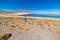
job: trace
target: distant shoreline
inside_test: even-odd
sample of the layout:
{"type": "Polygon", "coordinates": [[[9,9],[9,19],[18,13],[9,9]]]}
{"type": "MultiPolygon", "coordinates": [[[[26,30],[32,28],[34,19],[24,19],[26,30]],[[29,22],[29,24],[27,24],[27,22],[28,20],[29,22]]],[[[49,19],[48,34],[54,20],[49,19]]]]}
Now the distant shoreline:
{"type": "MultiPolygon", "coordinates": [[[[53,18],[41,17],[34,17],[26,16],[26,18],[30,18],[37,19],[42,19],[45,20],[43,19],[52,20],[60,20],[60,18],[53,18]]],[[[0,16],[0,18],[3,17],[10,17],[17,18],[15,17],[25,18],[25,16],[10,16],[12,15],[8,16],[4,15],[6,16],[0,16]]]]}

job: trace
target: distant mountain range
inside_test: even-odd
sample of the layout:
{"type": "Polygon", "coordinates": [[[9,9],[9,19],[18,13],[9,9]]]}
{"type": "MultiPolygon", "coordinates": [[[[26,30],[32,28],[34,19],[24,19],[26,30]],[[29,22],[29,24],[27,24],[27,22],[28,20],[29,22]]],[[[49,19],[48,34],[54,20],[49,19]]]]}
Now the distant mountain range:
{"type": "Polygon", "coordinates": [[[0,11],[0,14],[6,14],[11,13],[13,12],[4,11],[0,11]]]}
{"type": "Polygon", "coordinates": [[[24,13],[29,11],[22,10],[12,11],[1,11],[0,9],[0,14],[4,14],[13,13],[20,13],[18,12],[22,13],[23,12],[24,13]]]}
{"type": "Polygon", "coordinates": [[[36,12],[32,12],[24,10],[20,10],[14,11],[4,11],[0,10],[0,14],[11,14],[22,13],[30,13],[41,14],[60,14],[60,12],[54,12],[50,11],[44,12],[38,12],[38,11],[36,12]]]}
{"type": "Polygon", "coordinates": [[[1,11],[0,9],[0,16],[3,15],[19,15],[28,14],[29,11],[23,10],[11,11],[1,11]]]}

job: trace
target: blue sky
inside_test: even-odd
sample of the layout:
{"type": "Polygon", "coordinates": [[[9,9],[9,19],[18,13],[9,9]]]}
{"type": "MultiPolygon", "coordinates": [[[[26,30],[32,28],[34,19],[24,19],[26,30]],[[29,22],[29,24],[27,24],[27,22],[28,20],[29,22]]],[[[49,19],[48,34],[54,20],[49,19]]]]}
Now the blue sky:
{"type": "Polygon", "coordinates": [[[53,10],[60,11],[60,0],[0,0],[0,10],[28,10],[32,11],[37,10],[38,12],[38,10],[42,11],[49,10],[53,10]]]}

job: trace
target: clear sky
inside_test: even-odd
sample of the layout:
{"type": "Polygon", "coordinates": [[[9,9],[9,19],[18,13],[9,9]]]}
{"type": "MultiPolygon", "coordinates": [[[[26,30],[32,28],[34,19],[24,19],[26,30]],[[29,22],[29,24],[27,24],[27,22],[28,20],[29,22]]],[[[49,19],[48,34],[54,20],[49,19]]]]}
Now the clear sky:
{"type": "Polygon", "coordinates": [[[43,11],[48,10],[57,10],[58,11],[59,10],[60,12],[60,0],[0,0],[0,10],[29,10],[31,11],[34,10],[32,11],[37,10],[43,11]]]}

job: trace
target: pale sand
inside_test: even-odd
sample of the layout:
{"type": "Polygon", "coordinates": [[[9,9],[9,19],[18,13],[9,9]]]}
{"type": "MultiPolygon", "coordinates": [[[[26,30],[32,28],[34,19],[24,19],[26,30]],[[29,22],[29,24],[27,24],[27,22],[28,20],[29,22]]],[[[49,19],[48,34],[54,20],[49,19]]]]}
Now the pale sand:
{"type": "MultiPolygon", "coordinates": [[[[4,29],[6,28],[1,25],[0,26],[0,34],[5,33],[3,32],[7,32],[12,33],[12,37],[7,40],[60,40],[60,34],[57,34],[47,30],[48,29],[35,28],[27,24],[30,29],[31,30],[24,31],[17,29],[19,28],[14,28],[14,29],[9,31],[4,29]]],[[[38,18],[43,19],[48,19],[46,20],[51,19],[56,20],[60,20],[59,18],[57,19],[53,18],[49,18],[37,17],[26,17],[29,18],[33,18],[40,19],[38,18]]],[[[8,16],[11,17],[19,17],[24,18],[24,15],[23,17],[21,16],[8,16]]],[[[4,17],[9,17],[7,16],[1,16],[4,17]]]]}

